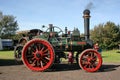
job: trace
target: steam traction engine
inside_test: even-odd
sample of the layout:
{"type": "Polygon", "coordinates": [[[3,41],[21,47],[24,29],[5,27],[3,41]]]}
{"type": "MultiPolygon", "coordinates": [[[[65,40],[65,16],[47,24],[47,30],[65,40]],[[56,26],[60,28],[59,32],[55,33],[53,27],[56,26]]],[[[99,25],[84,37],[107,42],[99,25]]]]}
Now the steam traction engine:
{"type": "MultiPolygon", "coordinates": [[[[40,35],[36,36],[35,36],[25,44],[22,50],[22,59],[25,66],[31,70],[36,71],[44,71],[51,67],[52,64],[56,63],[60,63],[60,58],[66,57],[64,52],[72,52],[73,56],[75,51],[76,52],[77,52],[76,56],[76,61],[82,69],[88,72],[94,72],[98,70],[101,66],[102,64],[102,60],[101,56],[97,51],[93,49],[93,44],[91,40],[89,38],[89,25],[90,11],[88,10],[86,10],[82,13],[84,13],[84,17],[83,15],[84,21],[85,38],[84,39],[80,37],[80,33],[78,29],[77,28],[72,31],[71,32],[67,30],[67,27],[65,27],[65,33],[58,27],[54,26],[51,24],[49,24],[49,28],[45,31],[38,34],[40,35]]],[[[45,27],[44,25],[43,27],[45,27]]]]}

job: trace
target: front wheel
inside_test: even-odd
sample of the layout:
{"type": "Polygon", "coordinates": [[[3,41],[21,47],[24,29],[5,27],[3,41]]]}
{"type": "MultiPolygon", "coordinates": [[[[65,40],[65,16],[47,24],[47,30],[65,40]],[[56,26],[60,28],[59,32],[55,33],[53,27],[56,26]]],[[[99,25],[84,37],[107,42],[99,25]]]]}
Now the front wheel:
{"type": "Polygon", "coordinates": [[[79,66],[84,70],[88,72],[94,72],[98,70],[99,70],[100,66],[101,68],[102,62],[102,57],[101,56],[96,50],[92,49],[88,49],[84,51],[80,54],[79,61],[79,66]]]}
{"type": "Polygon", "coordinates": [[[46,70],[53,64],[55,56],[54,58],[54,51],[51,45],[48,41],[41,39],[33,39],[27,43],[24,47],[22,51],[22,58],[23,62],[26,66],[27,67],[31,70],[34,71],[45,71],[46,70]]]}

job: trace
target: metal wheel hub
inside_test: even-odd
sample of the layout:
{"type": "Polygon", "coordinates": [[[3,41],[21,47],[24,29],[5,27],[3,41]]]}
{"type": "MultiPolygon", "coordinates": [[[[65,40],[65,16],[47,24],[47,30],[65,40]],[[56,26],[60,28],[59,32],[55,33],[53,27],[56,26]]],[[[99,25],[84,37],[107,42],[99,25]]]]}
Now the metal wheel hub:
{"type": "Polygon", "coordinates": [[[90,58],[88,58],[88,62],[91,62],[92,59],[90,58]]]}
{"type": "Polygon", "coordinates": [[[34,57],[36,60],[40,60],[42,57],[42,53],[40,51],[36,51],[34,54],[34,57]]]}
{"type": "Polygon", "coordinates": [[[38,52],[36,55],[36,58],[40,58],[41,56],[38,52]]]}
{"type": "Polygon", "coordinates": [[[88,58],[87,60],[90,64],[94,61],[93,60],[92,58],[88,58]]]}

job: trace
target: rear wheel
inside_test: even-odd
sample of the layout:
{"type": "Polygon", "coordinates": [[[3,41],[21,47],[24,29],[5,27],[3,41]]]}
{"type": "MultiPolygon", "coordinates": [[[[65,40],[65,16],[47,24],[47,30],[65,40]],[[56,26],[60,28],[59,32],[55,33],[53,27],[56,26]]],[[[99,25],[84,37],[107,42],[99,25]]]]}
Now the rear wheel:
{"type": "Polygon", "coordinates": [[[22,64],[22,58],[21,60],[22,53],[23,45],[17,45],[14,50],[14,54],[15,62],[18,64],[22,64]]]}
{"type": "Polygon", "coordinates": [[[54,51],[51,45],[48,41],[41,39],[33,39],[27,43],[24,47],[22,52],[22,56],[23,62],[28,68],[34,71],[45,71],[46,70],[53,64],[54,60],[54,51]]]}
{"type": "Polygon", "coordinates": [[[98,70],[99,70],[100,66],[101,68],[102,62],[102,58],[100,54],[95,50],[91,49],[88,49],[84,51],[80,54],[79,63],[80,67],[84,70],[88,72],[94,72],[98,70]]]}

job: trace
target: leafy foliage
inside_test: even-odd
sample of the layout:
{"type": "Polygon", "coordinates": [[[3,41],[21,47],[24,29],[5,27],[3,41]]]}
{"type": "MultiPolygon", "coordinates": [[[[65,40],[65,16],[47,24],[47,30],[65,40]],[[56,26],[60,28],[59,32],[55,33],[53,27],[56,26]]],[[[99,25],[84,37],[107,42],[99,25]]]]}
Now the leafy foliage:
{"type": "Polygon", "coordinates": [[[0,37],[3,38],[10,38],[14,35],[15,35],[16,30],[18,30],[18,25],[16,20],[15,22],[15,17],[11,15],[2,15],[0,22],[0,37]]]}
{"type": "Polygon", "coordinates": [[[94,29],[90,31],[91,33],[91,38],[94,42],[99,41],[100,47],[104,48],[105,49],[111,49],[119,47],[118,46],[119,43],[120,45],[120,26],[119,25],[115,25],[115,23],[108,21],[110,22],[108,22],[104,24],[100,24],[94,27],[94,29]]]}

